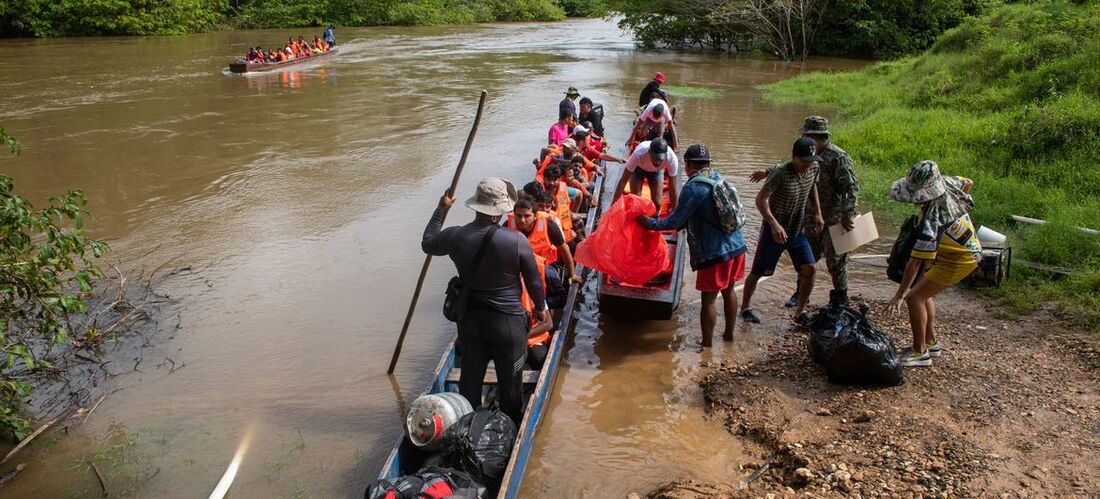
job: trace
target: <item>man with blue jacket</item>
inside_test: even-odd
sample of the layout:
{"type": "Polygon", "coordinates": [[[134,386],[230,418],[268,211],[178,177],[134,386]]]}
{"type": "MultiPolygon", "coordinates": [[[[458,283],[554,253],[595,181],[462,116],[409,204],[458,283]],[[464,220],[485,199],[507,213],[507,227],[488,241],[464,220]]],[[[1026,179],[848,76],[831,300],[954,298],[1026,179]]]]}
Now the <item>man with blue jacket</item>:
{"type": "Polygon", "coordinates": [[[685,153],[685,171],[689,178],[683,187],[673,212],[665,219],[638,216],[638,222],[650,230],[680,230],[686,227],[688,236],[691,268],[697,272],[696,287],[702,294],[702,306],[700,314],[702,330],[702,346],[710,348],[717,319],[716,300],[719,293],[723,296],[725,324],[723,340],[732,341],[739,300],[733,286],[745,276],[746,246],[740,228],[726,233],[714,196],[715,185],[723,180],[718,172],[710,168],[710,152],[705,146],[696,144],[689,147],[685,153]]]}

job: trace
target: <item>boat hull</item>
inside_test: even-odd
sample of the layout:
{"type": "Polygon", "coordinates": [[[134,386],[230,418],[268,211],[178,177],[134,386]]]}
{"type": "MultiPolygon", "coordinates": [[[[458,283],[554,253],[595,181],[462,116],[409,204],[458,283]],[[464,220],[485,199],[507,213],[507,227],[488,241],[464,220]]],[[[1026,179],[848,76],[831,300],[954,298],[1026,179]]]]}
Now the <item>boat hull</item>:
{"type": "MultiPolygon", "coordinates": [[[[517,435],[509,462],[503,476],[497,497],[510,499],[518,497],[524,473],[534,446],[534,437],[540,425],[554,386],[566,343],[566,337],[573,323],[574,313],[579,298],[580,284],[572,283],[569,288],[566,302],[562,309],[555,333],[552,337],[547,356],[524,410],[524,416],[517,429],[517,435]]],[[[412,444],[402,431],[377,478],[392,479],[418,470],[426,455],[412,444]]],[[[458,391],[457,384],[447,380],[448,374],[458,363],[453,341],[451,341],[437,366],[430,385],[422,394],[458,391]]],[[[586,228],[589,233],[594,229],[597,216],[588,216],[586,228]]],[[[601,176],[595,186],[596,192],[601,192],[605,183],[601,176]]],[[[594,215],[597,209],[590,209],[594,215]]]]}
{"type": "MultiPolygon", "coordinates": [[[[647,320],[669,320],[681,302],[683,276],[686,270],[686,259],[687,253],[686,234],[683,230],[665,234],[665,241],[668,246],[672,269],[662,281],[642,286],[635,286],[620,284],[605,275],[600,276],[598,290],[601,313],[647,320]]],[[[614,165],[610,167],[607,175],[609,184],[615,183],[624,172],[622,166],[614,165]]],[[[609,209],[613,202],[614,191],[606,190],[601,200],[601,210],[609,209]]]]}
{"type": "Polygon", "coordinates": [[[260,64],[248,64],[238,61],[233,62],[229,64],[229,68],[230,72],[239,74],[248,73],[269,72],[278,70],[311,62],[323,61],[329,58],[338,51],[338,48],[332,48],[327,52],[304,58],[299,58],[281,62],[260,64]]]}

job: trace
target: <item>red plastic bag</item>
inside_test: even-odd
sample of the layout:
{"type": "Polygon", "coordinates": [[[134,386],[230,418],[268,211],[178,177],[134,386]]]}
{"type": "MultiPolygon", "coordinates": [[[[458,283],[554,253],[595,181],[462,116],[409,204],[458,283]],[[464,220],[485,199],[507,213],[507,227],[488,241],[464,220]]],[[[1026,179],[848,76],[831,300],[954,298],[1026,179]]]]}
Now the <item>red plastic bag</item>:
{"type": "Polygon", "coordinates": [[[598,270],[625,284],[641,285],[653,279],[664,270],[668,262],[668,247],[660,232],[648,230],[636,221],[638,215],[650,216],[656,209],[650,199],[626,193],[600,218],[597,230],[578,245],[574,259],[581,264],[598,270]]]}

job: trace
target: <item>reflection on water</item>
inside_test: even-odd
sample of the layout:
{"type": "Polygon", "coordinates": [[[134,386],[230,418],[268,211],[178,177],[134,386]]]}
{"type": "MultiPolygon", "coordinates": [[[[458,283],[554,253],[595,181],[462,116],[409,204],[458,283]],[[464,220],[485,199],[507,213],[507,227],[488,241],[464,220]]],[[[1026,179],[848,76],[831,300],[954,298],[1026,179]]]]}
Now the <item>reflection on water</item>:
{"type": "Polygon", "coordinates": [[[336,84],[336,70],[332,68],[320,67],[313,71],[304,71],[299,69],[253,73],[246,73],[238,76],[248,81],[248,87],[254,90],[263,91],[276,87],[296,89],[307,88],[312,85],[336,84]]]}
{"type": "MultiPolygon", "coordinates": [[[[329,60],[282,72],[244,76],[223,74],[229,61],[256,41],[288,35],[280,30],[223,32],[182,37],[0,40],[0,122],[26,146],[21,157],[0,157],[0,170],[14,177],[18,189],[37,202],[77,185],[89,193],[94,235],[108,239],[124,267],[191,266],[161,289],[178,300],[163,347],[182,368],[170,376],[135,371],[111,379],[112,388],[122,388],[64,438],[42,440],[21,455],[34,463],[4,489],[5,497],[85,496],[99,493],[95,475],[75,464],[117,453],[120,467],[102,466],[112,493],[157,497],[192,497],[208,495],[225,472],[249,426],[255,434],[230,491],[237,497],[357,496],[380,467],[401,426],[398,402],[423,388],[454,328],[440,316],[441,291],[454,269],[442,260],[431,271],[397,371],[403,392],[387,382],[384,372],[420,264],[419,233],[452,175],[482,87],[491,95],[459,192],[471,192],[478,179],[491,174],[525,183],[565,87],[573,85],[605,107],[613,145],[625,140],[639,88],[659,69],[675,84],[717,89],[715,100],[678,99],[683,141],[709,143],[721,169],[739,176],[782,159],[806,109],[761,105],[750,87],[803,71],[798,65],[714,55],[638,52],[611,22],[584,20],[553,24],[507,24],[454,27],[343,29],[341,51],[329,60]]],[[[718,425],[702,419],[694,379],[701,361],[732,355],[749,336],[701,355],[695,349],[697,310],[687,302],[673,322],[645,323],[600,316],[594,303],[587,303],[524,484],[531,495],[576,496],[590,490],[619,494],[689,468],[709,477],[728,476],[740,452],[718,425]]],[[[767,310],[791,282],[778,277],[762,286],[759,308],[767,310]]],[[[815,67],[850,68],[844,61],[814,61],[815,67]]],[[[464,223],[473,217],[459,208],[450,223],[464,223]]]]}

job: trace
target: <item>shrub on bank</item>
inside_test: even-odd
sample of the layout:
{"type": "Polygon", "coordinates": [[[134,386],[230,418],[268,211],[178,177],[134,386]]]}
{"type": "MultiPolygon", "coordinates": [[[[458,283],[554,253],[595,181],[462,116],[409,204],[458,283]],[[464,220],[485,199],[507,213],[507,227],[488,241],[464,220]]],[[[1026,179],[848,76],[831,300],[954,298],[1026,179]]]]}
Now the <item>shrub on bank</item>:
{"type": "Polygon", "coordinates": [[[888,183],[903,175],[909,166],[922,159],[935,159],[946,173],[968,176],[975,180],[975,222],[1008,231],[1019,258],[1070,269],[1071,277],[1062,278],[1016,266],[1014,279],[994,294],[1021,311],[1052,300],[1079,314],[1089,326],[1100,332],[1100,237],[1084,234],[1075,227],[1100,228],[1100,140],[1100,59],[1094,57],[1100,47],[1100,7],[1061,1],[1002,6],[982,18],[973,19],[941,36],[927,53],[919,56],[875,65],[858,72],[835,74],[815,73],[765,87],[765,97],[774,101],[808,103],[816,107],[839,109],[849,120],[836,127],[835,141],[853,155],[864,187],[864,198],[885,213],[910,213],[913,208],[886,200],[888,183]],[[1013,214],[1045,219],[1052,223],[1043,227],[1013,226],[1008,217],[1013,214]]]}
{"type": "Polygon", "coordinates": [[[175,0],[171,2],[156,0],[25,0],[18,2],[0,2],[0,36],[23,36],[46,37],[103,35],[176,35],[209,30],[223,22],[227,4],[224,0],[175,0]]]}
{"type": "Polygon", "coordinates": [[[313,26],[333,23],[344,26],[392,25],[417,26],[476,23],[502,21],[555,21],[565,18],[565,11],[553,0],[319,0],[315,2],[288,2],[277,0],[255,0],[244,5],[235,17],[238,26],[249,28],[271,28],[313,26]]]}

